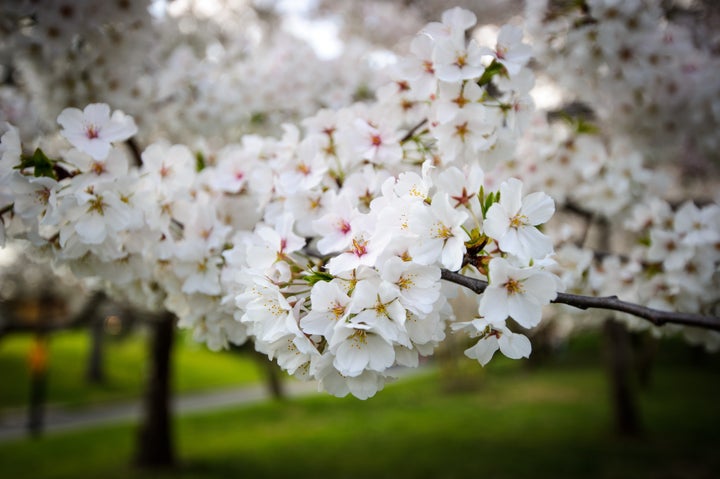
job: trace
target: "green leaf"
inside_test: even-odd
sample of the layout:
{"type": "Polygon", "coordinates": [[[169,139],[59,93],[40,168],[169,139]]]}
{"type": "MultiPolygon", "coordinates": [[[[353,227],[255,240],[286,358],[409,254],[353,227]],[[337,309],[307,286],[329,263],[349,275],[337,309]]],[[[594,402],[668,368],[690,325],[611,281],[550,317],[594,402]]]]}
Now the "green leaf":
{"type": "Polygon", "coordinates": [[[40,148],[37,148],[31,156],[23,155],[21,158],[21,163],[14,168],[21,170],[27,168],[34,168],[34,177],[49,177],[57,180],[57,177],[54,168],[55,161],[48,158],[40,148]]]}
{"type": "Polygon", "coordinates": [[[323,272],[319,271],[311,271],[306,275],[304,276],[304,280],[312,286],[318,282],[324,281],[328,282],[334,279],[334,276],[328,273],[323,272]]]}
{"type": "Polygon", "coordinates": [[[504,66],[496,60],[493,61],[485,70],[481,76],[477,83],[481,87],[489,84],[493,77],[498,74],[506,74],[506,70],[504,66]]]}
{"type": "Polygon", "coordinates": [[[206,163],[205,158],[202,152],[198,151],[196,154],[196,171],[199,172],[206,168],[206,163]]]}

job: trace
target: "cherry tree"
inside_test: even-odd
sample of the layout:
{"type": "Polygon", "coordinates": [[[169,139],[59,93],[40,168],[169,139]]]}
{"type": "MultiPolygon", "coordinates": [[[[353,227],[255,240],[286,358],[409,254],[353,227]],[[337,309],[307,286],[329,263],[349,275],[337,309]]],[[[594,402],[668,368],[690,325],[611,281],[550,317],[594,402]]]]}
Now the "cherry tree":
{"type": "MultiPolygon", "coordinates": [[[[696,199],[680,180],[690,151],[703,157],[702,167],[712,172],[720,107],[717,82],[703,82],[717,72],[718,52],[695,41],[686,27],[669,21],[659,2],[595,0],[570,4],[529,2],[526,14],[529,36],[517,25],[478,28],[476,13],[459,7],[446,10],[439,20],[423,26],[386,68],[349,69],[359,50],[378,52],[369,41],[328,63],[299,68],[286,40],[252,50],[253,38],[243,38],[244,50],[223,38],[228,28],[192,2],[171,2],[166,14],[178,21],[150,20],[139,6],[121,14],[98,7],[92,12],[104,20],[85,34],[105,39],[125,23],[144,33],[130,43],[162,37],[150,54],[158,62],[137,73],[91,63],[62,74],[72,77],[82,71],[92,80],[64,95],[47,84],[54,79],[49,57],[24,58],[27,75],[46,98],[40,100],[57,119],[33,130],[24,124],[4,126],[0,148],[0,243],[22,241],[37,258],[68,267],[80,278],[99,278],[108,292],[147,309],[172,313],[198,340],[217,350],[252,339],[256,349],[297,378],[317,381],[322,391],[366,399],[379,392],[399,367],[415,367],[452,333],[474,338],[466,354],[485,366],[497,351],[515,360],[532,354],[531,332],[549,316],[571,316],[570,308],[547,310],[548,303],[621,312],[616,317],[635,328],[649,328],[658,335],[679,333],[711,350],[720,349],[720,319],[717,315],[720,253],[720,207],[711,193],[696,199]],[[474,301],[472,318],[455,314],[455,302],[474,301]],[[245,134],[258,126],[258,117],[280,134],[245,134]],[[213,25],[213,29],[183,33],[188,21],[213,25]],[[562,102],[579,103],[593,113],[576,116],[562,102]],[[125,104],[116,89],[136,89],[125,104]],[[658,148],[658,136],[678,149],[658,148]],[[205,45],[204,58],[192,47],[205,45]],[[283,84],[290,69],[294,84],[283,84]],[[375,90],[370,99],[356,93],[375,90]],[[216,85],[207,71],[219,73],[216,85]]],[[[263,22],[232,13],[262,34],[263,22]]],[[[28,33],[20,30],[10,43],[28,41],[28,33]]],[[[712,193],[713,177],[707,174],[702,186],[712,193]]],[[[54,46],[57,37],[37,40],[54,46]]]]}

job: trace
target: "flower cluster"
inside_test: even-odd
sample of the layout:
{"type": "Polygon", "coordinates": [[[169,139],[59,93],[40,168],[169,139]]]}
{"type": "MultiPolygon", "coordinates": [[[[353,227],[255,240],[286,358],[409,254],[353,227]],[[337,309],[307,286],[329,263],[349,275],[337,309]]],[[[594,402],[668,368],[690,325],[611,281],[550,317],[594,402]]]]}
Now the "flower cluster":
{"type": "Polygon", "coordinates": [[[654,158],[675,161],[701,152],[712,158],[717,158],[718,145],[717,126],[719,121],[720,85],[716,80],[720,63],[711,15],[701,15],[701,10],[691,13],[698,20],[690,26],[683,23],[682,7],[676,2],[662,2],[658,0],[588,0],[561,4],[550,1],[528,2],[526,12],[529,33],[535,38],[535,53],[542,70],[562,88],[569,100],[579,101],[590,107],[612,136],[628,138],[635,142],[640,150],[651,151],[654,158]]]}
{"type": "Polygon", "coordinates": [[[13,203],[7,234],[25,238],[56,261],[66,263],[80,276],[99,276],[137,303],[167,308],[214,349],[252,336],[255,346],[296,376],[314,378],[330,393],[368,398],[383,386],[393,366],[414,366],[445,337],[445,323],[455,317],[440,283],[441,268],[487,278],[491,284],[476,306],[478,319],[458,325],[480,339],[466,354],[485,364],[496,348],[512,358],[529,356],[528,339],[508,329],[508,318],[529,329],[539,324],[542,307],[555,297],[559,282],[545,268],[552,264],[552,242],[538,229],[554,212],[554,202],[544,193],[523,194],[521,181],[510,179],[494,190],[485,180],[482,165],[503,160],[504,145],[512,145],[520,134],[528,98],[533,75],[527,70],[528,50],[516,28],[504,26],[496,44],[484,46],[464,37],[476,20],[471,12],[454,8],[443,15],[442,22],[429,24],[413,42],[413,55],[402,61],[392,83],[378,91],[379,102],[319,113],[302,121],[302,129],[288,124],[281,139],[246,135],[241,143],[193,154],[186,146],[157,142],[142,151],[140,168],[132,165],[123,142],[137,131],[132,118],[101,103],[63,111],[57,119],[72,148],[54,142],[30,155],[23,154],[16,130],[10,128],[3,138],[2,182],[14,193],[3,200],[13,203]]]}

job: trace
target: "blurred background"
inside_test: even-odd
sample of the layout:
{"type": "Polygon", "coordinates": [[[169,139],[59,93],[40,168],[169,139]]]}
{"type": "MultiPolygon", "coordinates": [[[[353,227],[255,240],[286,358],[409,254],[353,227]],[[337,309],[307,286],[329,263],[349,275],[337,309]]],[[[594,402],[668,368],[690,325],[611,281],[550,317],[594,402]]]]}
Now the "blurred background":
{"type": "MultiPolygon", "coordinates": [[[[290,379],[249,345],[213,353],[163,318],[112,300],[66,270],[49,267],[9,246],[0,250],[0,477],[34,478],[71,477],[339,477],[448,478],[465,477],[714,478],[720,469],[720,357],[679,338],[660,339],[645,327],[630,331],[602,315],[571,316],[552,311],[534,336],[531,360],[519,362],[498,358],[484,369],[462,354],[470,343],[447,341],[433,358],[368,401],[317,395],[315,386],[290,379]],[[170,382],[172,395],[156,406],[172,411],[171,424],[158,424],[140,413],[159,377],[170,382]],[[147,427],[164,431],[161,468],[146,467],[147,427]],[[169,364],[157,365],[158,348],[171,348],[169,364]],[[162,324],[169,326],[169,342],[157,343],[162,324]]],[[[407,49],[414,34],[450,6],[446,1],[255,0],[90,1],[0,1],[0,120],[16,124],[25,140],[52,129],[63,107],[103,100],[137,118],[140,146],[161,138],[197,145],[237,141],[246,133],[278,134],[283,122],[297,121],[323,107],[334,108],[370,99],[387,78],[383,72],[407,49]]],[[[684,124],[671,126],[663,141],[688,147],[671,172],[689,178],[684,185],[712,198],[713,188],[699,181],[717,174],[717,131],[697,109],[695,122],[708,125],[709,132],[684,124]]],[[[713,1],[655,1],[678,25],[690,25],[707,55],[718,57],[718,9],[713,1]]],[[[522,23],[525,16],[543,8],[552,13],[572,2],[472,1],[453,2],[475,11],[483,28],[476,35],[495,32],[504,22],[522,23]]],[[[547,109],[587,107],[557,84],[539,79],[534,102],[547,109]]],[[[678,153],[648,133],[653,125],[634,123],[636,141],[663,156],[678,153]]]]}

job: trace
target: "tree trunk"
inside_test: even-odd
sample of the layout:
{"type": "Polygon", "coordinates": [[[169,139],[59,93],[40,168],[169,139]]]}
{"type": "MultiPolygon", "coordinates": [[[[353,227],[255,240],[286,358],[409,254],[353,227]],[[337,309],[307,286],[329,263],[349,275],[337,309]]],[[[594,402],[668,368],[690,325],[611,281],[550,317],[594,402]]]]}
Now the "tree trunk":
{"type": "Polygon", "coordinates": [[[604,324],[604,331],[612,407],[616,431],[622,436],[638,436],[641,432],[641,424],[637,404],[636,391],[634,381],[634,372],[630,336],[624,325],[609,317],[604,324]]]}
{"type": "Polygon", "coordinates": [[[87,381],[94,384],[101,384],[105,381],[105,377],[103,364],[104,338],[104,319],[101,315],[97,315],[91,321],[90,328],[91,345],[86,374],[87,381]]]}
{"type": "Polygon", "coordinates": [[[143,416],[141,420],[136,453],[136,464],[143,468],[165,468],[172,467],[175,462],[174,446],[171,421],[172,417],[171,408],[170,380],[171,376],[171,351],[173,342],[175,318],[171,313],[165,313],[156,320],[151,322],[152,332],[150,348],[150,369],[148,375],[143,407],[143,416]]]}
{"type": "Polygon", "coordinates": [[[258,360],[263,363],[266,369],[268,390],[273,399],[280,400],[284,399],[286,395],[284,389],[280,372],[282,371],[275,362],[268,360],[267,356],[261,353],[256,353],[259,355],[258,360]]]}
{"type": "Polygon", "coordinates": [[[658,347],[658,339],[653,337],[650,333],[646,332],[639,335],[634,336],[635,341],[636,361],[636,367],[639,386],[642,390],[647,390],[651,388],[652,384],[652,375],[654,363],[657,355],[658,347]]]}

